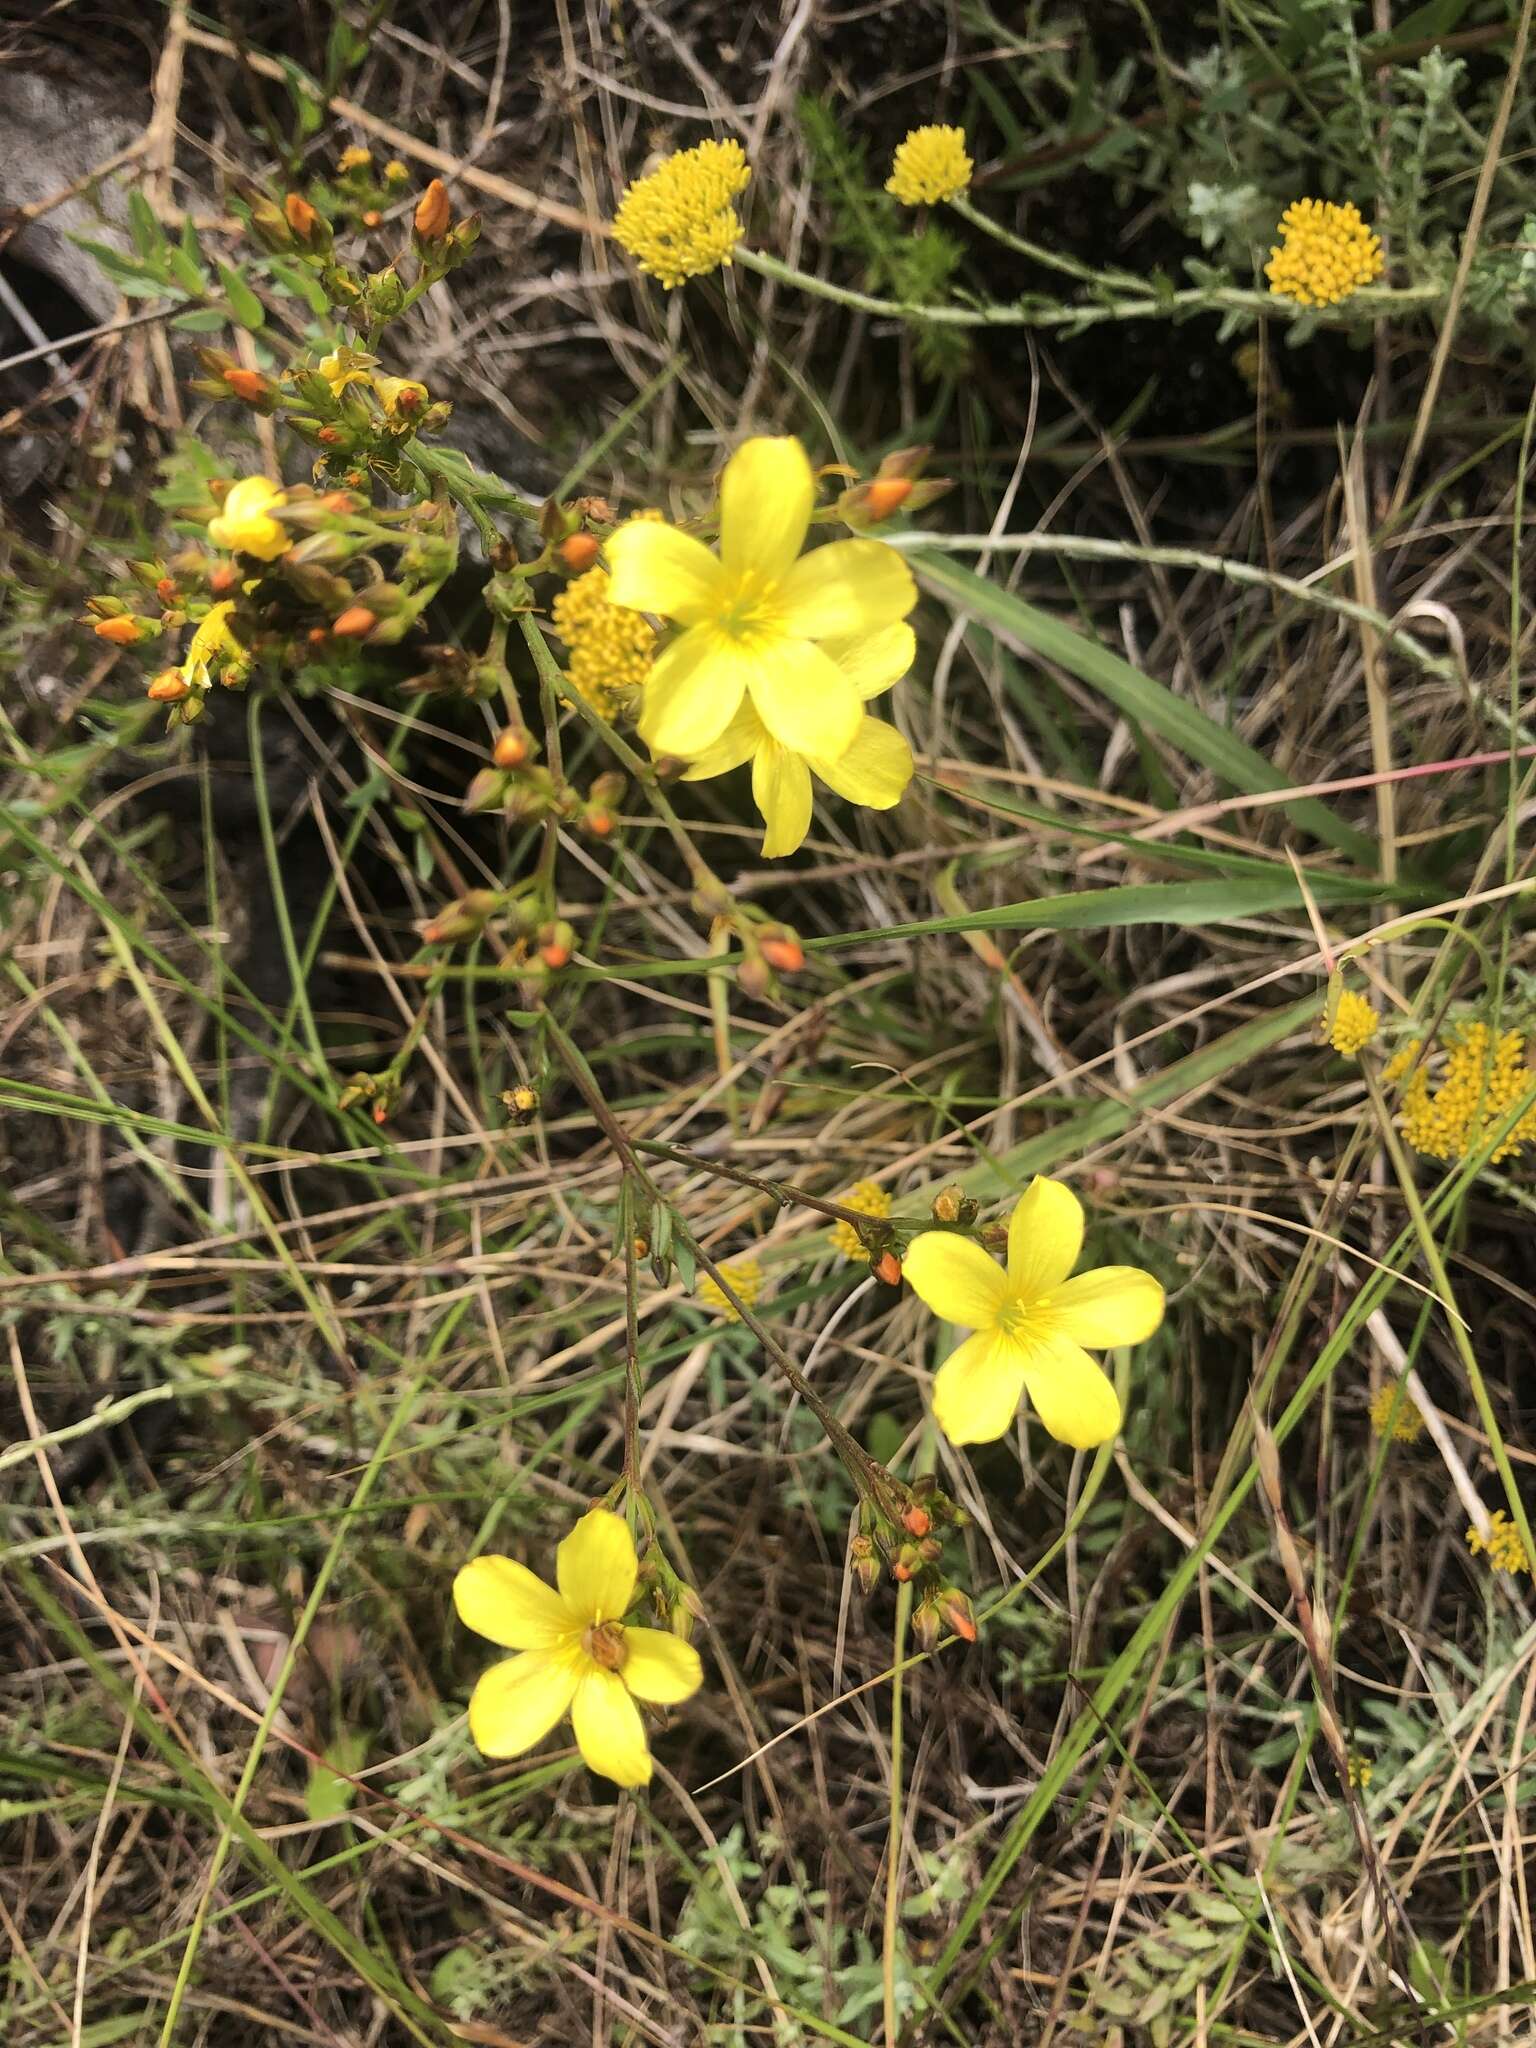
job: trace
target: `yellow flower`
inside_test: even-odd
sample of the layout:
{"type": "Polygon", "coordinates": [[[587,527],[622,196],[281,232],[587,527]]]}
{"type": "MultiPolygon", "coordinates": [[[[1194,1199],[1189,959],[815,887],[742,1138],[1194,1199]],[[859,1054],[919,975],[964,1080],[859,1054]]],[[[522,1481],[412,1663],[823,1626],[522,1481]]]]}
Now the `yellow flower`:
{"type": "MultiPolygon", "coordinates": [[[[892,1199],[888,1192],[873,1181],[865,1179],[838,1198],[840,1205],[872,1218],[884,1219],[892,1213],[892,1199]]],[[[829,1240],[833,1248],[848,1258],[868,1260],[868,1253],[854,1226],[845,1220],[839,1219],[829,1233],[829,1240]]]]}
{"type": "MultiPolygon", "coordinates": [[[[1536,1071],[1529,1063],[1524,1035],[1515,1029],[1500,1032],[1495,1040],[1485,1022],[1474,1020],[1449,1025],[1442,1040],[1443,1072],[1437,1086],[1432,1086],[1430,1061],[1417,1064],[1403,1093],[1399,1121],[1405,1140],[1422,1155],[1440,1160],[1466,1157],[1480,1148],[1491,1133],[1536,1083],[1536,1071]]],[[[1495,1163],[1536,1141],[1536,1107],[1532,1105],[1490,1155],[1495,1163]]],[[[1399,1079],[1419,1049],[1417,1042],[1402,1049],[1384,1071],[1389,1080],[1399,1079]]]]}
{"type": "Polygon", "coordinates": [[[884,188],[902,204],[909,206],[932,204],[958,197],[969,188],[974,166],[967,152],[964,130],[955,126],[927,125],[911,131],[895,150],[891,173],[884,188]]]}
{"type": "Polygon", "coordinates": [[[417,380],[386,375],[373,375],[371,382],[387,416],[394,419],[401,410],[401,400],[408,394],[412,395],[405,409],[411,413],[418,412],[427,405],[429,398],[427,387],[417,380]]]}
{"type": "Polygon", "coordinates": [[[370,367],[377,358],[343,347],[327,355],[318,363],[318,373],[329,386],[332,396],[338,398],[352,384],[368,385],[372,382],[370,367]]]}
{"type": "MultiPolygon", "coordinates": [[[[756,1259],[748,1259],[733,1263],[721,1263],[718,1268],[722,1277],[744,1304],[750,1308],[756,1303],[762,1285],[762,1270],[756,1259]]],[[[734,1323],[741,1320],[738,1312],[712,1277],[705,1275],[698,1280],[697,1291],[698,1298],[721,1315],[725,1321],[734,1323]]]]}
{"type": "Polygon", "coordinates": [[[694,759],[721,737],[747,698],[770,736],[793,753],[834,763],[849,751],[864,718],[859,688],[844,664],[850,651],[904,618],[916,602],[916,584],[898,552],[871,539],[839,539],[799,557],[813,508],[815,486],[809,458],[795,438],[757,437],[742,444],[726,465],[721,486],[719,555],[665,522],[630,520],[607,541],[612,603],[671,618],[685,629],[658,656],[647,684],[639,731],[654,753],[694,759]]]}
{"type": "Polygon", "coordinates": [[[364,169],[370,166],[372,162],[371,151],[366,147],[359,145],[352,145],[343,150],[338,160],[338,171],[344,174],[355,170],[364,169]]]}
{"type": "Polygon", "coordinates": [[[1411,1395],[1396,1379],[1388,1379],[1373,1395],[1369,1411],[1370,1423],[1373,1433],[1379,1438],[1390,1434],[1395,1441],[1413,1442],[1421,1435],[1423,1428],[1422,1416],[1411,1395]]]}
{"type": "Polygon", "coordinates": [[[1332,1023],[1327,1033],[1328,1041],[1335,1050],[1346,1056],[1356,1056],[1374,1037],[1380,1023],[1379,1013],[1367,998],[1355,991],[1346,989],[1340,993],[1332,1023]]]}
{"type": "Polygon", "coordinates": [[[287,502],[282,488],[264,477],[254,476],[239,480],[229,489],[220,512],[209,523],[209,538],[216,547],[270,561],[286,551],[291,539],[283,524],[269,515],[287,502]]]}
{"type": "Polygon", "coordinates": [[[458,1572],[453,1589],[455,1608],[467,1627],[502,1647],[521,1653],[491,1666],[475,1684],[468,1708],[470,1734],[483,1755],[498,1759],[517,1756],[536,1746],[569,1711],[578,1748],[590,1769],[626,1788],[649,1782],[653,1766],[636,1700],[669,1705],[687,1699],[703,1681],[700,1657],[691,1645],[672,1633],[623,1623],[636,1589],[638,1557],[624,1518],[599,1507],[584,1516],[557,1547],[557,1592],[520,1563],[501,1555],[481,1555],[458,1572]]]}
{"type": "MultiPolygon", "coordinates": [[[[911,750],[899,730],[865,713],[847,750],[835,760],[786,748],[773,738],[749,699],[744,701],[724,733],[687,767],[683,780],[702,780],[723,774],[751,759],[753,798],[767,825],[761,849],[765,858],[778,858],[795,852],[804,841],[811,821],[813,776],[851,803],[874,809],[891,809],[902,797],[915,770],[911,750]]],[[[911,667],[916,642],[909,626],[899,622],[861,641],[821,643],[852,683],[861,701],[886,689],[911,667]]]]}
{"type": "Polygon", "coordinates": [[[234,602],[225,600],[214,604],[196,628],[181,667],[181,675],[192,690],[205,693],[210,686],[210,663],[219,655],[227,655],[233,662],[244,662],[247,651],[227,626],[227,621],[235,609],[234,602]]]}
{"type": "Polygon", "coordinates": [[[1486,1540],[1475,1527],[1468,1527],[1466,1539],[1470,1552],[1475,1556],[1486,1552],[1491,1570],[1514,1575],[1531,1569],[1520,1531],[1503,1509],[1496,1509],[1490,1516],[1490,1531],[1486,1540]]]}
{"type": "Polygon", "coordinates": [[[1164,1317],[1164,1293],[1154,1276],[1134,1267],[1106,1267],[1069,1278],[1082,1250],[1084,1210],[1073,1192],[1057,1180],[1037,1176],[1014,1209],[1009,1225],[1006,1271],[975,1242],[948,1232],[922,1232],[907,1249],[903,1270],[914,1291],[936,1315],[974,1333],[942,1365],[934,1381],[933,1415],[953,1444],[996,1440],[1007,1428],[1024,1390],[1049,1434],[1078,1449],[1110,1441],[1121,1425],[1121,1406],[1111,1382],[1085,1349],[1134,1344],[1152,1335],[1164,1317]]]}
{"type": "Polygon", "coordinates": [[[1373,1764],[1358,1752],[1350,1751],[1347,1755],[1347,1773],[1350,1786],[1354,1789],[1362,1791],[1368,1788],[1373,1776],[1373,1764]]]}
{"type": "Polygon", "coordinates": [[[1382,274],[1384,262],[1379,238],[1366,226],[1355,204],[1338,205],[1309,198],[1289,205],[1280,223],[1281,245],[1271,247],[1271,259],[1264,269],[1273,296],[1290,298],[1305,307],[1337,304],[1382,274]]]}
{"type": "Polygon", "coordinates": [[[638,612],[620,607],[609,600],[610,576],[604,568],[595,567],[570,582],[556,598],[551,610],[552,625],[570,651],[567,673],[574,688],[604,718],[612,720],[645,685],[655,654],[656,632],[638,612]]]}
{"type": "Polygon", "coordinates": [[[743,227],[730,202],[746,188],[752,173],[738,142],[706,141],[690,149],[669,155],[653,172],[628,186],[612,222],[615,239],[635,258],[639,266],[670,291],[691,276],[706,274],[729,262],[743,227]]]}

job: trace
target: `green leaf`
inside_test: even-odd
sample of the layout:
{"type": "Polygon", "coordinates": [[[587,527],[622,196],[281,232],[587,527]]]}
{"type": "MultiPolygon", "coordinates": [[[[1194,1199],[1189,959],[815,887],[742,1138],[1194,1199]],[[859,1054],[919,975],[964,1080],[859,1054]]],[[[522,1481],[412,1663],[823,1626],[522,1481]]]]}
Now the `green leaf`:
{"type": "Polygon", "coordinates": [[[177,331],[197,333],[209,333],[223,329],[227,323],[228,316],[222,308],[203,307],[191,310],[172,319],[168,324],[177,331]]]}
{"type": "Polygon", "coordinates": [[[253,332],[259,330],[265,323],[265,312],[258,297],[238,272],[220,262],[216,265],[221,285],[229,302],[232,314],[241,326],[253,332]]]}
{"type": "MultiPolygon", "coordinates": [[[[1095,690],[1137,726],[1160,736],[1236,789],[1249,794],[1288,788],[1288,778],[1257,750],[1162,683],[1143,674],[1103,645],[942,555],[917,550],[908,558],[931,586],[1012,641],[1065,669],[1095,690]]],[[[1297,797],[1283,806],[1289,816],[1310,833],[1374,868],[1376,863],[1373,841],[1347,824],[1319,799],[1297,797]]]]}
{"type": "Polygon", "coordinates": [[[207,277],[200,264],[181,247],[171,246],[167,251],[167,265],[171,278],[191,296],[202,296],[207,290],[207,277]]]}
{"type": "Polygon", "coordinates": [[[348,1780],[362,1765],[366,1757],[368,1744],[366,1735],[359,1731],[349,1731],[332,1743],[325,1753],[325,1761],[312,1765],[305,1793],[306,1814],[311,1821],[322,1822],[334,1820],[348,1810],[355,1796],[355,1788],[348,1780]]]}
{"type": "Polygon", "coordinates": [[[135,189],[129,193],[127,202],[129,227],[134,247],[140,257],[159,266],[163,264],[167,251],[166,237],[159,221],[142,191],[135,189]]]}
{"type": "Polygon", "coordinates": [[[325,317],[329,311],[329,300],[314,274],[301,262],[285,257],[275,257],[269,260],[269,269],[275,281],[291,295],[302,298],[315,317],[325,317]]]}

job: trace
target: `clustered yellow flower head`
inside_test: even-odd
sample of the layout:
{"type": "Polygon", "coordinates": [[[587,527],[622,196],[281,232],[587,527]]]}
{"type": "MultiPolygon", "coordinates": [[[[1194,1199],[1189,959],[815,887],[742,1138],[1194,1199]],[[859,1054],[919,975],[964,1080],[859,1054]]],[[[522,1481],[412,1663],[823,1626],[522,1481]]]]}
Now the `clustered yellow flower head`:
{"type": "Polygon", "coordinates": [[[1265,272],[1272,295],[1291,299],[1306,307],[1338,304],[1382,274],[1384,262],[1379,238],[1366,226],[1356,206],[1308,198],[1290,204],[1280,222],[1281,243],[1273,248],[1265,272]]]}
{"type": "MultiPolygon", "coordinates": [[[[888,1192],[873,1181],[866,1179],[838,1198],[840,1206],[873,1218],[884,1219],[892,1213],[892,1199],[888,1192]]],[[[868,1251],[855,1226],[844,1219],[838,1219],[828,1234],[830,1245],[848,1259],[868,1260],[868,1251]]]]}
{"type": "Polygon", "coordinates": [[[968,189],[975,166],[967,152],[964,130],[955,126],[927,125],[911,131],[894,152],[892,170],[884,188],[901,204],[911,206],[934,204],[959,197],[968,189]]]}
{"type": "Polygon", "coordinates": [[[868,700],[891,686],[912,665],[916,642],[904,619],[917,600],[915,583],[901,555],[882,541],[842,538],[800,555],[814,507],[815,485],[809,457],[794,437],[757,437],[739,447],[725,467],[721,483],[719,553],[662,520],[630,520],[607,543],[610,603],[672,619],[682,630],[656,658],[646,684],[638,731],[653,753],[685,760],[688,780],[716,776],[751,760],[753,797],[767,824],[762,851],[771,858],[795,851],[810,828],[813,775],[853,803],[883,810],[897,803],[914,766],[905,738],[863,709],[868,700]]]}
{"type": "Polygon", "coordinates": [[[1512,1575],[1530,1571],[1531,1566],[1519,1528],[1502,1509],[1495,1509],[1490,1516],[1490,1530],[1486,1539],[1475,1526],[1467,1528],[1466,1539],[1470,1552],[1475,1556],[1486,1553],[1491,1570],[1512,1575]]]}
{"type": "Polygon", "coordinates": [[[1372,1431],[1379,1438],[1389,1435],[1395,1440],[1406,1443],[1416,1441],[1423,1431],[1423,1420],[1417,1405],[1403,1383],[1395,1379],[1388,1379],[1372,1397],[1369,1414],[1372,1431]]]}
{"type": "Polygon", "coordinates": [[[286,551],[292,538],[282,523],[270,515],[288,502],[281,487],[261,475],[241,479],[230,487],[220,511],[209,523],[209,538],[216,547],[270,561],[286,551]]]}
{"type": "MultiPolygon", "coordinates": [[[[1518,1103],[1536,1086],[1536,1069],[1529,1064],[1524,1034],[1511,1028],[1494,1036],[1485,1022],[1476,1020],[1451,1023],[1442,1036],[1443,1067],[1437,1086],[1432,1071],[1442,1064],[1434,1052],[1417,1064],[1423,1043],[1417,1039],[1404,1046],[1385,1067],[1383,1079],[1392,1083],[1413,1067],[1400,1104],[1399,1123],[1406,1141],[1425,1157],[1446,1161],[1477,1152],[1518,1103]]],[[[1532,1105],[1489,1156],[1497,1162],[1536,1141],[1536,1107],[1532,1105]]]]}
{"type": "Polygon", "coordinates": [[[1077,1449],[1109,1442],[1121,1427],[1121,1406],[1113,1385],[1087,1350],[1138,1343],[1154,1333],[1164,1317],[1164,1291],[1154,1276],[1134,1267],[1110,1266],[1070,1277],[1081,1253],[1085,1214],[1074,1192],[1056,1180],[1037,1176],[1011,1213],[1006,1269],[971,1239],[945,1231],[923,1232],[912,1241],[903,1260],[904,1275],[923,1302],[942,1319],[974,1332],[940,1367],[933,1388],[933,1415],[953,1444],[997,1440],[1006,1430],[1025,1391],[1047,1432],[1077,1449]]]}
{"type": "Polygon", "coordinates": [[[552,625],[569,649],[568,676],[574,688],[603,717],[612,720],[645,685],[655,656],[656,633],[641,614],[609,601],[610,573],[596,566],[569,583],[556,598],[551,610],[552,625]]]}
{"type": "Polygon", "coordinates": [[[1345,989],[1340,993],[1327,1033],[1328,1041],[1335,1050],[1346,1056],[1355,1056],[1374,1038],[1380,1023],[1380,1015],[1368,999],[1356,991],[1345,989]]]}
{"type": "Polygon", "coordinates": [[[541,1741],[569,1711],[579,1750],[590,1769],[624,1787],[644,1785],[653,1773],[647,1737],[636,1701],[673,1705],[690,1697],[703,1680],[699,1652],[675,1634],[624,1622],[635,1596],[638,1568],[635,1545],[624,1518],[604,1509],[592,1509],[558,1545],[555,1591],[522,1564],[498,1554],[479,1557],[458,1572],[452,1592],[459,1617],[472,1631],[517,1654],[490,1667],[476,1683],[468,1707],[470,1735],[484,1755],[497,1759],[521,1755],[541,1741]]]}
{"type": "MultiPolygon", "coordinates": [[[[751,1258],[732,1263],[720,1263],[717,1268],[722,1278],[744,1305],[750,1308],[754,1306],[760,1293],[763,1275],[759,1262],[751,1258]]],[[[741,1320],[738,1311],[711,1275],[700,1276],[697,1287],[697,1298],[719,1313],[725,1321],[735,1323],[741,1320]]]]}
{"type": "Polygon", "coordinates": [[[666,157],[653,172],[629,185],[612,222],[615,239],[636,259],[639,267],[671,291],[691,276],[704,275],[729,262],[744,230],[731,203],[747,186],[752,173],[738,142],[712,140],[666,157]]]}

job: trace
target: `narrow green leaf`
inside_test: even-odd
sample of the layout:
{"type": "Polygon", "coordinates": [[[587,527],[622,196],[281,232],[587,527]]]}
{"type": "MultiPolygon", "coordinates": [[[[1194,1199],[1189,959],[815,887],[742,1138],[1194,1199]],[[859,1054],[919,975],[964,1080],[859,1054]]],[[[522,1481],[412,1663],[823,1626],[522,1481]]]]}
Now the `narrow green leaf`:
{"type": "Polygon", "coordinates": [[[135,189],[129,193],[127,202],[129,229],[135,250],[146,262],[163,263],[167,248],[165,235],[158,219],[142,191],[135,189]]]}
{"type": "Polygon", "coordinates": [[[366,1735],[360,1731],[349,1731],[336,1739],[324,1752],[324,1761],[312,1765],[305,1793],[305,1809],[310,1821],[323,1822],[337,1818],[349,1809],[355,1796],[355,1786],[349,1781],[361,1767],[367,1755],[368,1743],[366,1735]]]}
{"type": "MultiPolygon", "coordinates": [[[[1289,780],[1266,757],[1207,714],[1064,621],[1042,611],[944,556],[915,551],[909,559],[929,585],[1021,646],[1062,667],[1102,695],[1133,723],[1163,738],[1236,789],[1249,793],[1286,789],[1289,780]]],[[[1316,798],[1295,798],[1283,807],[1295,823],[1373,869],[1377,866],[1374,844],[1316,798]]]]}
{"type": "Polygon", "coordinates": [[[208,333],[222,330],[227,324],[228,316],[224,310],[210,307],[200,307],[177,316],[168,323],[172,329],[183,332],[208,333]]]}
{"type": "Polygon", "coordinates": [[[265,323],[265,312],[257,296],[239,272],[220,262],[216,265],[221,285],[228,299],[232,313],[240,325],[253,332],[259,330],[265,323]]]}
{"type": "Polygon", "coordinates": [[[167,264],[172,280],[191,296],[201,296],[207,291],[208,281],[205,273],[196,260],[181,247],[171,246],[167,251],[167,264]]]}

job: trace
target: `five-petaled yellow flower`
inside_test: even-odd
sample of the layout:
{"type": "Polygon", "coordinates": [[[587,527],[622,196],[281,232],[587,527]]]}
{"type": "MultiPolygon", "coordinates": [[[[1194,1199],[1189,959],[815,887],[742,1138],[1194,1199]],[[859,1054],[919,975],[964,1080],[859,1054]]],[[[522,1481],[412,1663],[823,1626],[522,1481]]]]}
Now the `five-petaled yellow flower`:
{"type": "Polygon", "coordinates": [[[778,746],[817,761],[838,763],[854,743],[865,715],[857,684],[825,643],[845,653],[903,619],[917,601],[914,581],[901,555],[879,540],[840,539],[800,555],[813,509],[814,479],[806,451],[794,437],[757,437],[744,443],[725,466],[721,490],[719,554],[663,521],[631,520],[608,540],[609,602],[673,619],[685,630],[660,653],[647,680],[639,732],[654,753],[693,758],[720,739],[746,699],[778,746]]]}
{"type": "Polygon", "coordinates": [[[286,551],[291,539],[284,525],[270,514],[287,502],[282,488],[261,475],[240,479],[229,489],[219,514],[209,522],[209,538],[216,547],[270,561],[286,551]]]}
{"type": "Polygon", "coordinates": [[[670,1705],[687,1699],[702,1683],[701,1658],[691,1645],[669,1632],[624,1624],[637,1581],[637,1556],[627,1522],[607,1509],[592,1509],[557,1547],[557,1592],[522,1564],[500,1555],[484,1555],[465,1566],[456,1577],[452,1595],[461,1620],[476,1633],[518,1654],[490,1667],[475,1684],[468,1710],[471,1736],[484,1755],[497,1759],[518,1756],[538,1744],[569,1711],[577,1744],[589,1768],[623,1787],[647,1784],[653,1767],[637,1700],[670,1705]]]}
{"type": "Polygon", "coordinates": [[[1164,1290],[1153,1276],[1137,1268],[1114,1265],[1069,1278],[1081,1252],[1085,1216],[1076,1195],[1059,1181],[1037,1176],[1012,1212],[1006,1270],[971,1240],[946,1232],[924,1232],[911,1242],[903,1262],[904,1275],[927,1306],[947,1321],[974,1332],[939,1369],[932,1394],[935,1419],[955,1444],[996,1440],[1005,1432],[1025,1389],[1047,1432],[1080,1450],[1110,1441],[1121,1426],[1121,1404],[1108,1378],[1083,1347],[1103,1348],[1140,1342],[1158,1329],[1164,1314],[1164,1290]]]}
{"type": "Polygon", "coordinates": [[[229,628],[228,621],[235,609],[234,602],[226,600],[213,604],[196,628],[181,666],[182,677],[193,691],[201,693],[209,689],[211,681],[209,663],[222,655],[231,663],[244,663],[247,651],[229,628]]]}
{"type": "MultiPolygon", "coordinates": [[[[813,776],[851,803],[875,809],[890,809],[900,800],[912,778],[915,764],[907,741],[893,726],[865,713],[847,750],[836,760],[782,746],[770,733],[751,700],[744,701],[724,733],[689,764],[683,780],[707,780],[751,760],[753,797],[766,825],[762,848],[763,857],[778,858],[795,852],[805,839],[811,821],[813,776]]],[[[916,644],[911,628],[898,622],[864,639],[821,643],[864,701],[888,688],[911,668],[916,644]]]]}

